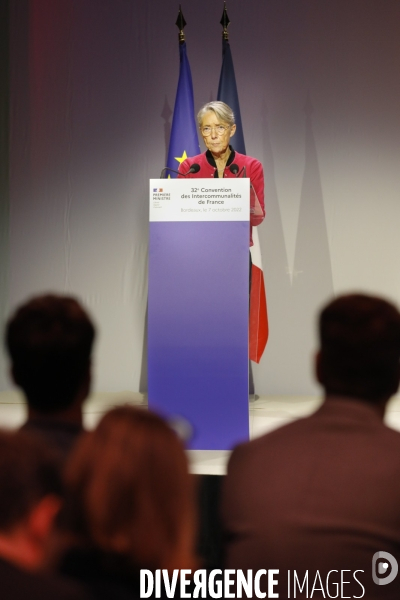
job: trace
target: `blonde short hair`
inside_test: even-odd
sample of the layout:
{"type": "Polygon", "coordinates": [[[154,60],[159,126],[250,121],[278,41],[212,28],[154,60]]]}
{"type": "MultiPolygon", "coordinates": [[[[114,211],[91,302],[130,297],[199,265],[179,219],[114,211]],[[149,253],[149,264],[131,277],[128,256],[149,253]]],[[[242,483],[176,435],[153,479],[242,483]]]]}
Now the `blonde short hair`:
{"type": "Polygon", "coordinates": [[[214,112],[219,119],[224,123],[226,123],[230,126],[235,125],[235,119],[234,114],[232,110],[226,103],[219,101],[211,101],[213,102],[206,103],[199,111],[197,115],[197,121],[200,128],[205,114],[210,111],[214,112]]]}

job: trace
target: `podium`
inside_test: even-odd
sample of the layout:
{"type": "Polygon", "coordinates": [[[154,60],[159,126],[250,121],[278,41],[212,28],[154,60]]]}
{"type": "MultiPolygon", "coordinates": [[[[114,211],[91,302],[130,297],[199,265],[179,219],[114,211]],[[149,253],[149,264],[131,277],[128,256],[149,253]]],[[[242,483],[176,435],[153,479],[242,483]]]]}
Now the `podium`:
{"type": "Polygon", "coordinates": [[[249,250],[250,179],[150,179],[149,297],[148,304],[148,389],[149,407],[171,419],[183,419],[191,424],[192,432],[189,448],[203,450],[230,450],[235,444],[249,439],[248,377],[249,250]]]}

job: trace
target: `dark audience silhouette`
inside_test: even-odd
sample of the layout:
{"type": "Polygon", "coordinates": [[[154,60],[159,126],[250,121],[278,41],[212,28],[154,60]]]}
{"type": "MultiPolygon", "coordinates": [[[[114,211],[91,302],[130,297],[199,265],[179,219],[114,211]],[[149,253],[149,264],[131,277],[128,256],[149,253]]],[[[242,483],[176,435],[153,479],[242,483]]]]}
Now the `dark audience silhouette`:
{"type": "Polygon", "coordinates": [[[0,431],[0,579],[1,583],[0,592],[2,600],[84,600],[88,597],[81,587],[68,581],[38,573],[45,567],[50,547],[52,525],[61,505],[62,485],[58,459],[41,439],[24,432],[13,433],[0,431]]]}
{"type": "Polygon", "coordinates": [[[14,382],[23,390],[28,406],[28,419],[22,428],[41,435],[53,446],[57,447],[65,459],[83,429],[82,418],[82,404],[89,394],[91,381],[91,355],[95,332],[94,326],[88,314],[75,298],[48,294],[32,298],[18,308],[8,321],[6,328],[6,345],[11,361],[11,371],[14,382]]]}
{"type": "Polygon", "coordinates": [[[84,435],[69,458],[66,467],[66,495],[64,538],[67,542],[60,563],[61,572],[89,585],[96,598],[117,598],[139,597],[139,569],[153,569],[192,569],[197,565],[194,554],[195,526],[193,487],[183,446],[176,434],[161,417],[147,410],[126,406],[113,409],[103,417],[94,431],[84,435]]]}
{"type": "Polygon", "coordinates": [[[297,597],[328,597],[327,585],[332,596],[341,588],[341,597],[398,598],[400,593],[400,578],[379,587],[372,581],[372,562],[375,552],[384,551],[400,561],[400,433],[384,426],[383,419],[387,401],[399,389],[400,315],[396,307],[381,299],[359,294],[340,297],[328,304],[321,313],[319,323],[320,349],[316,358],[316,377],[324,389],[325,401],[315,414],[291,423],[235,449],[229,463],[221,510],[226,538],[226,567],[236,569],[279,569],[279,597],[294,597],[294,570],[303,588],[302,594],[297,586],[297,597]],[[287,571],[292,574],[289,585],[287,571]]]}

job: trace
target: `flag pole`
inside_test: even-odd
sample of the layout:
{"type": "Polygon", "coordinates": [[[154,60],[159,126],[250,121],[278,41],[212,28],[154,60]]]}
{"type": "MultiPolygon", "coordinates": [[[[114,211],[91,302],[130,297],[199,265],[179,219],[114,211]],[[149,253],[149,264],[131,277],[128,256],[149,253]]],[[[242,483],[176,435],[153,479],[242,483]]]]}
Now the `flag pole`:
{"type": "Polygon", "coordinates": [[[178,170],[179,166],[186,158],[200,154],[200,149],[194,112],[194,100],[192,78],[187,52],[184,29],[186,24],[180,4],[177,19],[175,23],[179,31],[179,55],[180,59],[179,76],[172,121],[166,168],[170,173],[169,177],[175,178],[177,174],[173,173],[178,170]]]}
{"type": "Polygon", "coordinates": [[[183,15],[181,7],[181,5],[179,5],[179,11],[177,19],[176,24],[179,30],[179,44],[183,44],[185,41],[184,27],[186,26],[186,22],[183,15]]]}
{"type": "Polygon", "coordinates": [[[224,2],[224,8],[220,23],[222,25],[223,29],[222,36],[224,41],[229,41],[228,24],[229,26],[230,21],[227,13],[226,2],[225,0],[224,2]]]}

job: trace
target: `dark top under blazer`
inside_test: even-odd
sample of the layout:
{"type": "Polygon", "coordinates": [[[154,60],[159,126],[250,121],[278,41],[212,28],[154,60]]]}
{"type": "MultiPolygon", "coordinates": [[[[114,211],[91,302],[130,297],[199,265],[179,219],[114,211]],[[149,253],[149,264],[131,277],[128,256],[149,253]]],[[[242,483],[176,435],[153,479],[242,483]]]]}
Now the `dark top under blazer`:
{"type": "MultiPolygon", "coordinates": [[[[230,165],[235,164],[239,167],[239,173],[244,166],[246,169],[246,175],[250,180],[253,186],[262,210],[262,215],[250,214],[250,246],[253,246],[252,233],[252,226],[257,226],[262,222],[265,216],[264,187],[264,177],[262,164],[257,159],[237,152],[231,148],[231,152],[224,171],[224,178],[235,178],[235,174],[230,171],[230,165]]],[[[191,165],[195,163],[199,164],[200,169],[197,173],[188,175],[187,178],[214,178],[217,173],[217,169],[215,161],[210,151],[209,150],[199,155],[188,158],[180,164],[179,172],[183,174],[188,172],[191,165]]]]}

